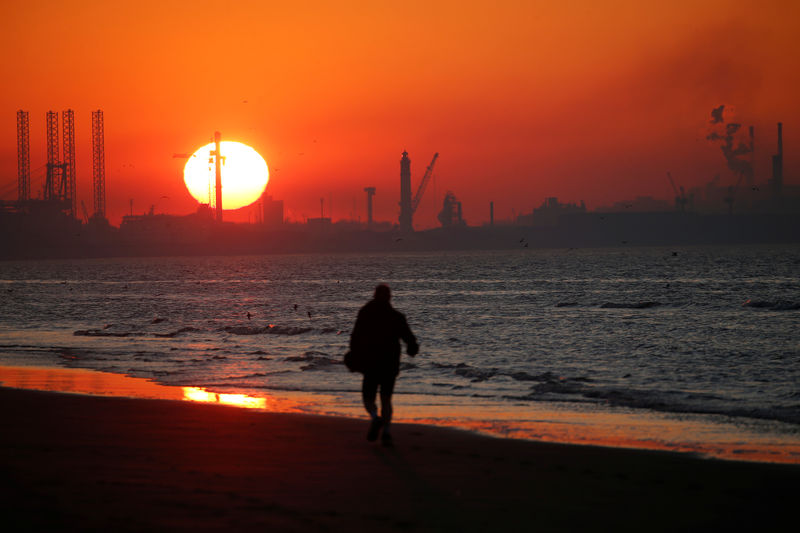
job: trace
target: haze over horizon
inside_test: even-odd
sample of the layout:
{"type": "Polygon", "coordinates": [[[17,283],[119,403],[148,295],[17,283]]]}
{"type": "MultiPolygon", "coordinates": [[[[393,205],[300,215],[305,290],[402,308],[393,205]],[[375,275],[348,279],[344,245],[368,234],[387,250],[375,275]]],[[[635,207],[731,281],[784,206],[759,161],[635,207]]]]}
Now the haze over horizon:
{"type": "MultiPolygon", "coordinates": [[[[402,150],[410,152],[414,190],[435,151],[441,156],[414,222],[418,229],[434,227],[444,192],[451,189],[461,202],[469,225],[489,220],[488,200],[494,200],[496,220],[537,207],[547,195],[593,208],[644,194],[671,200],[667,171],[684,187],[703,185],[719,173],[722,185],[736,182],[717,143],[708,141],[712,109],[725,104],[725,119],[755,126],[755,182],[770,179],[769,156],[776,152],[776,122],[784,122],[785,182],[798,184],[800,109],[795,100],[800,86],[800,3],[772,1],[757,4],[719,1],[653,5],[636,2],[577,2],[570,6],[521,2],[409,2],[400,7],[364,2],[312,2],[303,6],[242,1],[217,11],[217,2],[83,2],[49,5],[14,2],[7,6],[0,28],[3,48],[13,52],[0,100],[0,185],[3,200],[16,200],[16,110],[30,111],[32,190],[37,195],[43,180],[46,111],[76,110],[78,199],[91,205],[91,110],[105,111],[107,213],[112,224],[118,224],[133,200],[137,214],[149,209],[180,215],[195,211],[197,204],[183,185],[181,153],[190,153],[210,141],[214,131],[255,148],[270,165],[269,195],[285,201],[287,217],[296,220],[319,215],[321,197],[333,205],[333,219],[366,217],[364,186],[376,186],[375,219],[397,221],[399,194],[399,161],[402,150]]],[[[245,222],[253,210],[246,208],[225,218],[245,222]]]]}

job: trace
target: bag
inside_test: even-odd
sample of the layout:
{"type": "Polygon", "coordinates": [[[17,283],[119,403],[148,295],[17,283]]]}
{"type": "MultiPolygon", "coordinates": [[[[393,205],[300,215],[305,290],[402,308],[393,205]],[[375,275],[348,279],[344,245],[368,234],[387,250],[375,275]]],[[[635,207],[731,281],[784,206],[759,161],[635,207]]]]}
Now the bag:
{"type": "Polygon", "coordinates": [[[344,365],[352,372],[365,373],[368,368],[368,362],[369,360],[367,356],[364,352],[347,351],[344,356],[344,365]]]}

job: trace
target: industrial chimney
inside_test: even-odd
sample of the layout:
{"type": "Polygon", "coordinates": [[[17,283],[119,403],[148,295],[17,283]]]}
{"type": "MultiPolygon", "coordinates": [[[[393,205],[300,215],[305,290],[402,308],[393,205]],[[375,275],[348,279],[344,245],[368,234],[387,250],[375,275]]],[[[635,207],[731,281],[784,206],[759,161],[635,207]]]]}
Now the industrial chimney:
{"type": "Polygon", "coordinates": [[[771,182],[774,196],[777,196],[781,194],[783,178],[783,159],[782,136],[782,123],[778,122],[778,153],[772,157],[772,178],[771,182]]]}

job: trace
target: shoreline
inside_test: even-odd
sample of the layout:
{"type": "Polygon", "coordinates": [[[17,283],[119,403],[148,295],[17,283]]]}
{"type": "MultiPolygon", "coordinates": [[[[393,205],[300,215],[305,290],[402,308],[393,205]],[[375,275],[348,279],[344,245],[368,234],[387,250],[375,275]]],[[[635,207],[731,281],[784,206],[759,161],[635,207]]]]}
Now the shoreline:
{"type": "MultiPolygon", "coordinates": [[[[763,433],[765,426],[751,427],[764,422],[754,419],[731,420],[708,415],[647,412],[616,408],[598,410],[595,406],[535,404],[513,408],[500,402],[464,405],[456,404],[427,405],[425,398],[415,394],[398,393],[395,422],[461,430],[474,434],[494,438],[629,450],[645,450],[686,454],[706,459],[795,465],[800,464],[800,444],[792,432],[763,433]]],[[[272,413],[306,414],[362,421],[366,418],[354,391],[351,404],[342,404],[342,395],[292,392],[265,392],[252,396],[240,393],[215,391],[197,387],[165,385],[149,379],[88,369],[46,366],[0,366],[0,387],[92,396],[226,405],[272,413]]]]}
{"type": "Polygon", "coordinates": [[[0,440],[0,471],[4,472],[1,510],[14,531],[56,526],[60,530],[207,530],[226,529],[253,530],[267,527],[293,531],[346,530],[407,531],[478,531],[525,527],[548,531],[597,529],[620,530],[775,529],[794,512],[794,491],[800,478],[799,466],[702,459],[686,454],[493,438],[447,428],[396,423],[394,448],[365,442],[366,421],[326,416],[269,412],[187,402],[89,396],[0,388],[0,405],[4,406],[4,438],[0,440]]]}

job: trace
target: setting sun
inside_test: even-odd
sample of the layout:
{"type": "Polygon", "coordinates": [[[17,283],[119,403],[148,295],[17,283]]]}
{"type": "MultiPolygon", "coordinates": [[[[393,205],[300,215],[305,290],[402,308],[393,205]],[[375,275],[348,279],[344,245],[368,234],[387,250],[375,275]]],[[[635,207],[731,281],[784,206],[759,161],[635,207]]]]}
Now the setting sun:
{"type": "MultiPolygon", "coordinates": [[[[266,160],[252,148],[242,143],[231,141],[222,141],[220,148],[223,157],[221,168],[222,190],[222,205],[225,210],[237,209],[252,204],[261,196],[268,182],[269,174],[266,160]]],[[[215,161],[211,154],[215,148],[214,142],[198,149],[188,160],[184,168],[184,181],[189,192],[198,202],[213,205],[215,196],[215,161]]]]}

